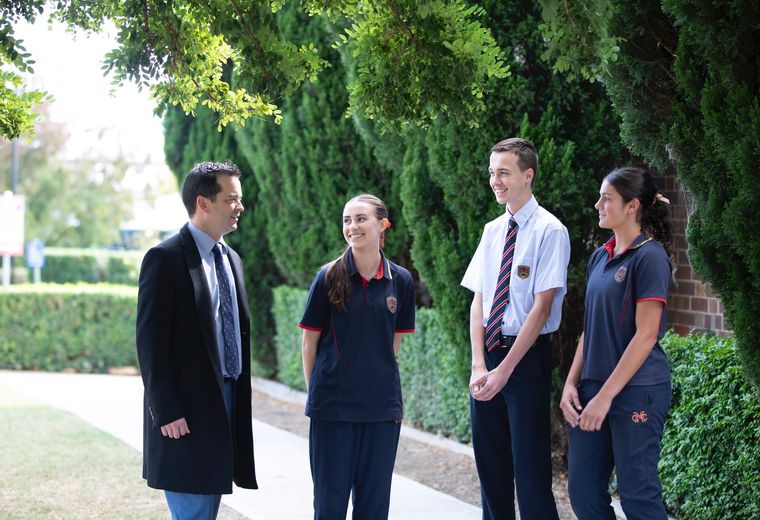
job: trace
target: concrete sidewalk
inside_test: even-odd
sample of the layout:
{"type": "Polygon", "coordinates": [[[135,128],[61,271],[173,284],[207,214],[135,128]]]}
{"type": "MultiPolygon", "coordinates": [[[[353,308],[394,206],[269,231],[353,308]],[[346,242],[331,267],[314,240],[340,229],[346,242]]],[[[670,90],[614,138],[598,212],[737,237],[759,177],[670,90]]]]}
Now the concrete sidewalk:
{"type": "MultiPolygon", "coordinates": [[[[70,411],[96,427],[113,435],[138,450],[142,450],[142,382],[138,376],[124,376],[11,371],[0,371],[0,385],[6,385],[62,409],[70,411]]],[[[256,491],[235,489],[234,493],[223,497],[224,503],[249,518],[257,520],[306,520],[312,518],[312,484],[310,475],[307,440],[254,419],[253,424],[257,473],[260,489],[256,491]]],[[[453,520],[476,520],[482,518],[480,509],[401,476],[394,475],[392,488],[390,518],[395,520],[420,519],[453,520]]]]}

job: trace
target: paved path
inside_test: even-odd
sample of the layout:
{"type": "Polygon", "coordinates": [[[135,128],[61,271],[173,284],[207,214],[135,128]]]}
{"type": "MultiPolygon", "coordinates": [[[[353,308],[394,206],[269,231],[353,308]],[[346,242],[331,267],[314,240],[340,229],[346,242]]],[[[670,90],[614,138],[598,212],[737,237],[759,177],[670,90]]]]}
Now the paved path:
{"type": "MultiPolygon", "coordinates": [[[[12,387],[59,408],[70,411],[96,427],[113,435],[138,450],[142,450],[142,383],[138,376],[72,374],[36,372],[0,371],[0,384],[12,387]]],[[[308,441],[303,438],[254,419],[253,424],[257,473],[260,489],[256,491],[236,489],[232,495],[224,495],[223,503],[254,520],[306,520],[312,518],[312,488],[308,458],[308,441]]],[[[480,520],[481,510],[402,476],[394,475],[392,488],[390,518],[394,520],[480,520]]]]}

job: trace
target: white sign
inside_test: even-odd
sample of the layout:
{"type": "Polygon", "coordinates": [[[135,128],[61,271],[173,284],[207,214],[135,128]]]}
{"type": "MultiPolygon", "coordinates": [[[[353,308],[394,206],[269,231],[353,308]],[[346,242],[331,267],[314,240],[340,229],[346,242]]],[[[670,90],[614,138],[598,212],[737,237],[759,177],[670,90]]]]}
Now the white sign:
{"type": "Polygon", "coordinates": [[[25,201],[24,196],[16,195],[7,190],[0,198],[0,255],[21,256],[24,254],[24,223],[25,201]]]}

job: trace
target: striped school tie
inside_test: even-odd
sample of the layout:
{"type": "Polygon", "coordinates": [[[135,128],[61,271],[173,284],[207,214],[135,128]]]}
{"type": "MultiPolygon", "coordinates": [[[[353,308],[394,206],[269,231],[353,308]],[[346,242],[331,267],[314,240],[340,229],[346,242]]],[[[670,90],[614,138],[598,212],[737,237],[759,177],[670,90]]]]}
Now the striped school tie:
{"type": "Polygon", "coordinates": [[[511,272],[511,268],[516,241],[517,230],[518,226],[513,216],[509,221],[509,225],[502,256],[496,289],[493,300],[490,314],[488,318],[485,336],[485,343],[488,353],[498,346],[500,342],[501,332],[501,324],[506,306],[509,302],[509,292],[511,272]]]}

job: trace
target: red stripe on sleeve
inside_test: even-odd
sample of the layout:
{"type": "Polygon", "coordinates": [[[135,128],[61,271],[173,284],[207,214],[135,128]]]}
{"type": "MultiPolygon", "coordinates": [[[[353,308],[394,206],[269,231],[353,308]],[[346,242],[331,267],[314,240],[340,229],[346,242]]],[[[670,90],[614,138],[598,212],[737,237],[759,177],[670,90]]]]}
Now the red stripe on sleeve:
{"type": "Polygon", "coordinates": [[[315,327],[308,326],[301,323],[299,323],[298,326],[300,328],[311,331],[319,332],[323,332],[323,329],[315,327]]]}
{"type": "Polygon", "coordinates": [[[646,298],[642,298],[637,300],[637,303],[641,302],[650,301],[658,301],[666,305],[667,303],[665,299],[658,297],[648,297],[646,298]]]}
{"type": "Polygon", "coordinates": [[[415,329],[398,329],[393,332],[397,333],[414,333],[415,331],[415,329]]]}

